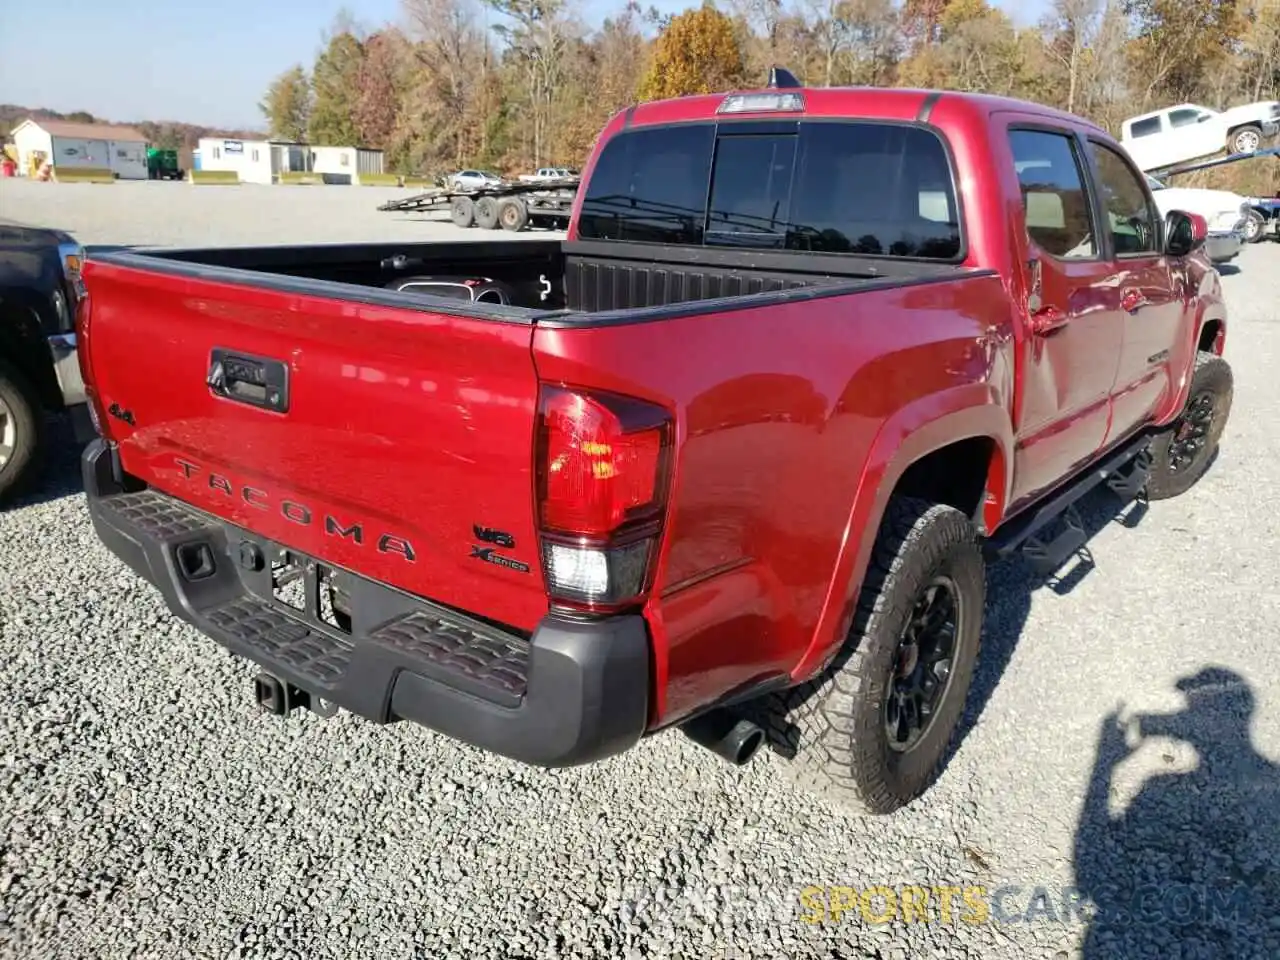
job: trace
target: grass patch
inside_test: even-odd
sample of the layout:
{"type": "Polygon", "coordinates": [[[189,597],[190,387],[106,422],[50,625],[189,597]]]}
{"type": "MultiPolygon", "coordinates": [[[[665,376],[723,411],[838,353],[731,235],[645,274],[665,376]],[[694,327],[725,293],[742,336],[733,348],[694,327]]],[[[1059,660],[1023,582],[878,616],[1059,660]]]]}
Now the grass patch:
{"type": "Polygon", "coordinates": [[[108,168],[85,167],[78,168],[61,167],[54,165],[52,175],[53,182],[66,183],[115,183],[114,173],[108,168]]]}
{"type": "Polygon", "coordinates": [[[433,179],[425,177],[417,177],[407,176],[403,178],[403,186],[407,188],[413,188],[424,189],[438,186],[433,179]]]}
{"type": "Polygon", "coordinates": [[[390,187],[398,187],[401,183],[401,179],[398,175],[385,173],[379,174],[370,173],[368,174],[359,174],[358,179],[359,184],[365,186],[390,187]]]}
{"type": "Polygon", "coordinates": [[[217,171],[193,170],[188,173],[189,182],[199,185],[239,185],[241,180],[237,171],[217,171]]]}

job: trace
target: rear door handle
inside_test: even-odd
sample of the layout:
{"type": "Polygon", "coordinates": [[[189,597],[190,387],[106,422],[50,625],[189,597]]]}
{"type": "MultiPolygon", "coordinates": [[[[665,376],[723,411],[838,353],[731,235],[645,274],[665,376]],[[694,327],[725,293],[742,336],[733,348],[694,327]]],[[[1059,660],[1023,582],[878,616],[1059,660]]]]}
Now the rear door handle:
{"type": "Polygon", "coordinates": [[[1068,314],[1054,306],[1047,306],[1030,315],[1030,325],[1033,333],[1042,336],[1048,335],[1062,328],[1069,320],[1068,314]]]}
{"type": "Polygon", "coordinates": [[[1127,289],[1122,292],[1121,301],[1121,307],[1127,312],[1132,313],[1141,307],[1147,304],[1147,299],[1139,290],[1133,289],[1127,289]]]}

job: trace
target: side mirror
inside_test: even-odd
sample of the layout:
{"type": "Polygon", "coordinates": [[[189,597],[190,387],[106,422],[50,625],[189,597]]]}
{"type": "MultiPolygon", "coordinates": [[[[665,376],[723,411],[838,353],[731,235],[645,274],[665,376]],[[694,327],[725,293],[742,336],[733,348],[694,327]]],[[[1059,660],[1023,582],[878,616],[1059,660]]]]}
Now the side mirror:
{"type": "Polygon", "coordinates": [[[1169,212],[1165,219],[1165,251],[1168,255],[1178,257],[1186,256],[1198,249],[1205,243],[1208,233],[1207,221],[1202,215],[1177,210],[1169,212]]]}

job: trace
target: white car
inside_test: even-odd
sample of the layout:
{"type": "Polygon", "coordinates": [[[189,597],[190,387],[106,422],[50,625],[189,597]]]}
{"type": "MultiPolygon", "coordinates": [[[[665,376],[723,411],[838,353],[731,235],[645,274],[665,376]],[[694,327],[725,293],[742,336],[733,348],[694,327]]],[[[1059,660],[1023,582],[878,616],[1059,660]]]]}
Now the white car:
{"type": "Polygon", "coordinates": [[[518,179],[522,182],[533,182],[550,181],[566,179],[576,176],[576,171],[566,167],[559,168],[540,168],[533,174],[520,175],[518,179]]]}
{"type": "Polygon", "coordinates": [[[1246,198],[1229,191],[1208,189],[1171,187],[1149,175],[1145,178],[1162,217],[1167,216],[1173,209],[1203,215],[1208,225],[1208,238],[1206,242],[1206,251],[1213,263],[1225,263],[1238,255],[1243,244],[1246,222],[1251,210],[1251,202],[1246,198]]]}
{"type": "Polygon", "coordinates": [[[1280,133],[1280,101],[1260,101],[1219,112],[1196,104],[1186,103],[1127,119],[1122,124],[1120,142],[1140,169],[1148,172],[1214,155],[1225,150],[1228,154],[1251,153],[1263,147],[1264,141],[1280,133]]]}
{"type": "Polygon", "coordinates": [[[449,178],[449,182],[452,189],[465,191],[497,187],[502,185],[504,181],[500,175],[491,172],[471,169],[460,171],[449,178]]]}

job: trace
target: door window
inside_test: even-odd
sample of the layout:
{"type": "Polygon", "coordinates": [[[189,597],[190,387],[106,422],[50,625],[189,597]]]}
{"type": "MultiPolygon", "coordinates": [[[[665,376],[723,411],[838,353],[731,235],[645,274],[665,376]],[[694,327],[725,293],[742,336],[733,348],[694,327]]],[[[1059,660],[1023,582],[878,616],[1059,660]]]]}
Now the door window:
{"type": "Polygon", "coordinates": [[[1097,172],[1099,190],[1107,216],[1116,256],[1151,255],[1159,252],[1159,214],[1153,202],[1138,176],[1127,162],[1115,151],[1091,140],[1089,146],[1097,172]]]}
{"type": "Polygon", "coordinates": [[[1169,118],[1171,126],[1175,128],[1187,126],[1193,126],[1199,122],[1201,115],[1201,110],[1193,108],[1182,108],[1174,110],[1169,113],[1169,118]]]}
{"type": "Polygon", "coordinates": [[[1022,195],[1027,236],[1045,253],[1060,259],[1092,259],[1098,255],[1098,247],[1082,171],[1071,136],[1036,130],[1012,130],[1009,136],[1022,195]]]}

